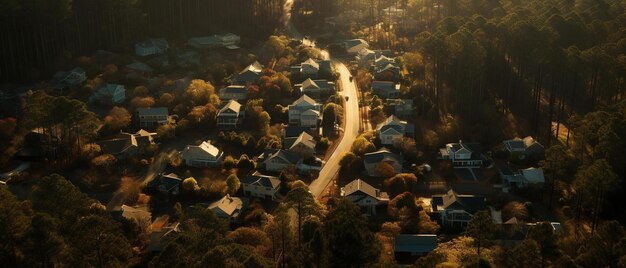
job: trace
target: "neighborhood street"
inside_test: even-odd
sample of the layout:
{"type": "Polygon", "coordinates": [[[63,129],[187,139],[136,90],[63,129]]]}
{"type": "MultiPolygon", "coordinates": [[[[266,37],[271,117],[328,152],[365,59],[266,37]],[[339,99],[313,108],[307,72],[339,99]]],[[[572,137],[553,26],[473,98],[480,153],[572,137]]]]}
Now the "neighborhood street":
{"type": "Polygon", "coordinates": [[[339,162],[342,156],[346,153],[350,151],[351,147],[360,131],[359,127],[360,119],[357,90],[354,82],[350,81],[350,71],[344,64],[336,60],[332,60],[336,70],[341,75],[338,81],[343,89],[342,93],[348,100],[346,103],[344,114],[345,126],[344,132],[338,145],[335,150],[325,164],[319,174],[318,178],[313,181],[309,186],[310,190],[314,196],[318,198],[324,195],[323,191],[339,171],[340,167],[339,162]]]}

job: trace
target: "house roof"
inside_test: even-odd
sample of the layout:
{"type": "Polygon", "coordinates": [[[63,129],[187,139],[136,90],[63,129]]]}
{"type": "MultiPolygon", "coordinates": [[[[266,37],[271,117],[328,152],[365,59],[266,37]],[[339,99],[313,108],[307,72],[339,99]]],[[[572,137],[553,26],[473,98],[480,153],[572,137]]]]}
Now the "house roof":
{"type": "Polygon", "coordinates": [[[254,184],[263,186],[264,187],[270,187],[274,189],[278,188],[279,187],[281,182],[278,178],[274,176],[264,175],[257,171],[256,171],[252,174],[250,174],[242,179],[241,182],[242,184],[246,184],[250,185],[254,184]]]}
{"type": "Polygon", "coordinates": [[[166,107],[151,107],[147,108],[139,108],[137,109],[139,116],[157,116],[168,115],[168,108],[166,107]]]}
{"type": "Polygon", "coordinates": [[[221,214],[218,212],[221,212],[225,214],[230,216],[234,216],[234,212],[242,207],[243,203],[241,199],[236,197],[232,197],[228,194],[216,202],[210,204],[207,208],[213,211],[217,214],[221,214]]]}
{"type": "Polygon", "coordinates": [[[376,152],[368,153],[364,155],[363,159],[365,163],[379,163],[385,161],[391,161],[401,163],[402,161],[402,157],[391,152],[387,149],[383,147],[377,151],[376,152]]]}
{"type": "Polygon", "coordinates": [[[319,65],[316,61],[311,58],[308,59],[301,64],[302,65],[308,65],[314,68],[315,69],[319,70],[320,66],[319,65]]]}
{"type": "Polygon", "coordinates": [[[147,209],[146,207],[133,207],[125,205],[121,205],[121,216],[126,219],[132,219],[137,220],[138,223],[148,223],[148,225],[151,221],[151,214],[147,209]]]}
{"type": "Polygon", "coordinates": [[[427,253],[432,251],[437,248],[437,239],[436,235],[432,234],[414,234],[416,235],[408,234],[399,234],[395,239],[395,247],[394,245],[395,252],[421,253],[427,253]]]}
{"type": "Polygon", "coordinates": [[[131,148],[138,146],[137,139],[132,135],[127,135],[129,136],[100,141],[96,143],[101,147],[101,152],[108,153],[113,155],[117,155],[121,154],[125,152],[131,148]]]}
{"type": "Polygon", "coordinates": [[[307,134],[310,130],[310,128],[308,127],[293,126],[289,126],[284,129],[284,136],[285,138],[298,137],[303,132],[307,132],[307,134]]]}
{"type": "Polygon", "coordinates": [[[527,181],[531,183],[543,183],[545,182],[544,173],[542,169],[541,168],[537,168],[531,167],[532,168],[522,169],[520,170],[522,174],[527,181]]]}
{"type": "Polygon", "coordinates": [[[524,144],[527,149],[531,149],[541,150],[541,152],[544,148],[544,146],[540,143],[535,140],[532,136],[528,136],[523,139],[524,144]]]}
{"type": "Polygon", "coordinates": [[[235,113],[239,114],[242,106],[240,103],[235,100],[229,100],[227,104],[223,107],[220,110],[218,115],[229,110],[233,111],[235,113]]]}
{"type": "Polygon", "coordinates": [[[176,174],[172,173],[168,174],[158,174],[153,180],[148,183],[148,187],[161,188],[163,188],[165,191],[170,192],[178,187],[179,187],[182,182],[182,179],[177,176],[176,174]]]}
{"type": "Polygon", "coordinates": [[[379,91],[388,94],[394,92],[398,92],[400,89],[400,85],[393,82],[387,81],[373,81],[371,85],[372,91],[379,91]]]}
{"type": "Polygon", "coordinates": [[[247,94],[247,89],[245,86],[241,85],[230,85],[226,87],[219,90],[221,91],[219,93],[220,95],[225,94],[247,94]]]}
{"type": "Polygon", "coordinates": [[[393,71],[399,70],[399,67],[393,64],[390,63],[386,65],[382,68],[380,68],[377,70],[377,74],[378,73],[384,72],[390,70],[395,70],[393,71]]]}
{"type": "Polygon", "coordinates": [[[312,136],[310,135],[306,132],[302,132],[290,145],[288,148],[291,149],[300,144],[301,144],[309,148],[314,149],[316,145],[316,143],[312,136]]]}
{"type": "Polygon", "coordinates": [[[334,83],[324,79],[313,80],[309,78],[303,82],[300,86],[303,91],[305,91],[308,89],[317,89],[330,90],[334,89],[335,84],[334,83]]]}
{"type": "Polygon", "coordinates": [[[292,106],[316,106],[318,103],[314,100],[305,94],[298,99],[292,103],[292,106]]]}
{"type": "Polygon", "coordinates": [[[307,78],[302,84],[302,89],[313,88],[317,88],[319,89],[320,87],[315,81],[310,78],[307,78]]]}
{"type": "Polygon", "coordinates": [[[365,182],[360,179],[356,179],[342,187],[342,194],[344,197],[352,195],[359,192],[376,199],[380,200],[384,199],[388,200],[388,197],[386,193],[380,191],[376,188],[365,182]]]}
{"type": "Polygon", "coordinates": [[[485,208],[485,198],[481,196],[469,195],[458,195],[454,190],[449,190],[446,194],[442,195],[434,195],[432,199],[432,205],[434,210],[461,209],[462,209],[472,214],[476,212],[485,208]]]}
{"type": "Polygon", "coordinates": [[[242,74],[249,71],[257,74],[261,73],[263,69],[263,65],[261,65],[257,60],[242,70],[239,74],[242,74]]]}
{"type": "Polygon", "coordinates": [[[276,158],[279,158],[286,162],[290,164],[295,165],[301,160],[300,156],[294,153],[285,150],[279,149],[278,150],[274,149],[269,149],[271,150],[266,150],[265,155],[265,161],[276,158]]]}
{"type": "Polygon", "coordinates": [[[349,40],[345,40],[344,43],[346,47],[347,48],[351,48],[360,45],[364,45],[368,46],[368,44],[365,40],[361,39],[353,39],[349,40]]]}
{"type": "Polygon", "coordinates": [[[134,61],[134,62],[127,65],[125,66],[129,69],[146,72],[152,72],[153,70],[150,66],[144,63],[138,61],[134,61]]]}
{"type": "Polygon", "coordinates": [[[377,125],[376,130],[378,132],[385,132],[389,129],[393,129],[394,130],[400,134],[404,134],[407,124],[407,122],[401,120],[394,115],[390,115],[386,120],[382,122],[377,125]]]}
{"type": "Polygon", "coordinates": [[[186,146],[182,153],[185,158],[190,157],[197,157],[201,155],[208,155],[215,158],[218,158],[222,153],[219,149],[210,143],[210,141],[204,141],[203,143],[198,146],[194,146],[190,145],[186,146]]]}
{"type": "Polygon", "coordinates": [[[525,147],[524,141],[518,138],[513,138],[515,139],[503,141],[508,150],[525,150],[526,146],[525,147]]]}

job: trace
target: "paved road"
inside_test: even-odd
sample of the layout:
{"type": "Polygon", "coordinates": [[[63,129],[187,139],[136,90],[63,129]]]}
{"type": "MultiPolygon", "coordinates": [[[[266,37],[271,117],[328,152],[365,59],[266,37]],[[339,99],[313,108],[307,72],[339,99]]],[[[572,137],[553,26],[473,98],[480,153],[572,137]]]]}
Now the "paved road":
{"type": "Polygon", "coordinates": [[[344,113],[346,122],[345,126],[344,133],[339,144],[320,172],[318,178],[309,185],[310,190],[314,196],[319,198],[324,195],[323,191],[339,171],[339,161],[344,154],[350,151],[351,147],[359,133],[360,116],[358,102],[357,90],[355,85],[349,78],[351,74],[347,67],[342,63],[334,59],[333,61],[336,71],[340,73],[340,78],[338,82],[340,83],[343,90],[340,94],[348,97],[344,113]]]}

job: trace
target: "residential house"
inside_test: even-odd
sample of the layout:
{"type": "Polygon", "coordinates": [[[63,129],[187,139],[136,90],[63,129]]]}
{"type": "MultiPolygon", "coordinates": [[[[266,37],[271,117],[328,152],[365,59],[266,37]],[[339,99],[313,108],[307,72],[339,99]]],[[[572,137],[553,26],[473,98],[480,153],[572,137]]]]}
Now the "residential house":
{"type": "Polygon", "coordinates": [[[440,195],[433,195],[431,201],[431,211],[439,221],[441,225],[444,225],[456,227],[465,227],[476,212],[486,209],[486,198],[482,196],[457,194],[454,190],[449,190],[446,194],[440,195]]]}
{"type": "Polygon", "coordinates": [[[128,78],[129,77],[140,77],[147,78],[151,76],[152,76],[153,70],[150,66],[144,63],[138,61],[134,61],[133,63],[126,65],[126,70],[128,78]]]}
{"type": "Polygon", "coordinates": [[[289,151],[297,154],[302,158],[309,158],[314,157],[316,150],[315,151],[316,146],[316,142],[313,137],[306,132],[302,132],[298,137],[294,138],[288,138],[284,139],[283,147],[289,151]]]}
{"type": "Polygon", "coordinates": [[[393,82],[387,81],[372,81],[371,86],[372,94],[377,95],[379,98],[384,99],[389,99],[398,98],[400,94],[400,91],[401,85],[393,82]]]}
{"type": "Polygon", "coordinates": [[[247,87],[243,85],[230,85],[226,87],[219,90],[219,98],[222,100],[235,100],[238,102],[244,102],[247,100],[247,96],[248,92],[247,87]]]}
{"type": "Polygon", "coordinates": [[[186,146],[181,154],[183,161],[187,166],[196,167],[212,167],[220,165],[224,157],[224,153],[216,147],[212,145],[210,141],[206,141],[197,146],[190,145],[186,146]]]}
{"type": "Polygon", "coordinates": [[[148,132],[143,129],[134,134],[122,132],[115,137],[110,139],[97,142],[97,144],[101,147],[101,151],[104,153],[113,155],[119,159],[126,159],[135,155],[139,153],[150,146],[155,144],[154,139],[155,133],[148,132]]]}
{"type": "Polygon", "coordinates": [[[209,204],[208,209],[212,211],[217,217],[229,219],[232,221],[237,221],[238,218],[243,207],[243,202],[240,198],[232,197],[228,194],[216,202],[209,204]]]}
{"type": "Polygon", "coordinates": [[[235,100],[231,100],[225,105],[220,109],[217,115],[217,126],[220,128],[234,129],[238,127],[242,121],[245,112],[241,109],[242,105],[235,100]]]}
{"type": "Polygon", "coordinates": [[[394,253],[396,261],[400,264],[413,264],[418,258],[427,254],[433,251],[437,248],[437,236],[434,234],[400,234],[395,237],[394,242],[394,253]]]}
{"type": "Polygon", "coordinates": [[[177,238],[180,232],[180,227],[179,229],[180,224],[178,221],[173,223],[168,223],[164,225],[161,225],[156,228],[153,227],[150,236],[150,240],[148,244],[148,249],[152,252],[159,252],[163,250],[170,242],[177,238]]]}
{"type": "Polygon", "coordinates": [[[375,69],[373,75],[375,80],[390,81],[398,81],[402,79],[401,71],[400,67],[394,64],[388,64],[384,66],[385,67],[375,69]]]}
{"type": "Polygon", "coordinates": [[[231,77],[231,83],[235,85],[245,85],[247,86],[251,84],[255,83],[260,79],[263,67],[257,60],[255,62],[249,65],[241,71],[239,73],[235,74],[231,77]]]}
{"type": "Polygon", "coordinates": [[[304,127],[317,128],[319,122],[322,118],[322,105],[318,103],[314,100],[305,94],[293,103],[288,106],[289,114],[289,124],[304,127]]]}
{"type": "Polygon", "coordinates": [[[139,226],[140,230],[144,231],[148,230],[148,228],[151,222],[152,216],[147,206],[139,206],[133,207],[125,205],[121,205],[120,207],[115,207],[110,210],[113,218],[119,221],[128,221],[135,222],[139,226]]]}
{"type": "Polygon", "coordinates": [[[123,85],[115,84],[104,84],[104,85],[95,90],[93,94],[89,97],[89,102],[93,103],[97,103],[105,105],[115,105],[123,103],[126,98],[125,92],[127,91],[123,85]]]}
{"type": "Polygon", "coordinates": [[[376,215],[376,206],[381,202],[385,202],[389,201],[389,197],[386,192],[382,192],[378,189],[365,182],[360,179],[356,179],[346,185],[340,189],[340,195],[344,198],[352,202],[360,207],[365,210],[368,215],[376,215]]]}
{"type": "Polygon", "coordinates": [[[58,72],[55,74],[51,83],[53,88],[60,90],[67,89],[65,88],[70,88],[81,85],[82,83],[86,81],[87,77],[86,76],[86,72],[81,68],[75,68],[69,71],[58,72]]]}
{"type": "Polygon", "coordinates": [[[150,107],[148,108],[138,108],[137,111],[139,119],[140,127],[145,128],[152,128],[157,127],[161,125],[167,124],[169,121],[169,113],[167,107],[150,107]]]}
{"type": "Polygon", "coordinates": [[[363,48],[358,52],[356,56],[356,60],[360,62],[360,64],[364,64],[362,65],[368,64],[374,61],[376,57],[376,53],[374,51],[367,48],[363,48]]]}
{"type": "Polygon", "coordinates": [[[508,167],[504,167],[499,169],[500,176],[504,185],[506,189],[503,190],[508,191],[509,188],[522,188],[527,187],[531,185],[540,185],[545,182],[544,171],[540,168],[532,168],[522,169],[515,171],[508,167]]]}
{"type": "Polygon", "coordinates": [[[403,117],[410,117],[414,115],[413,99],[387,99],[384,105],[385,106],[385,110],[388,114],[392,114],[402,118],[403,117]]]}
{"type": "Polygon", "coordinates": [[[152,38],[154,39],[149,39],[135,44],[134,46],[136,55],[139,56],[146,56],[166,53],[169,47],[167,40],[160,38],[152,38]]]}
{"type": "Polygon", "coordinates": [[[518,160],[522,160],[527,158],[531,156],[540,156],[546,151],[543,145],[535,140],[532,136],[528,136],[522,139],[518,138],[507,140],[503,142],[504,148],[507,151],[511,154],[511,158],[518,160]]]}
{"type": "Polygon", "coordinates": [[[295,89],[298,94],[304,94],[317,100],[323,100],[321,99],[332,95],[335,91],[335,83],[324,79],[314,80],[309,78],[301,84],[296,84],[295,89]]]}
{"type": "Polygon", "coordinates": [[[391,115],[384,121],[380,123],[376,126],[376,132],[380,140],[382,145],[394,145],[395,142],[402,139],[406,134],[407,126],[408,125],[406,121],[402,121],[395,116],[396,115],[391,115]]]}
{"type": "Polygon", "coordinates": [[[188,42],[189,46],[196,48],[202,49],[215,48],[220,48],[222,47],[230,49],[236,49],[240,47],[236,46],[240,43],[240,37],[231,33],[223,35],[215,35],[200,37],[194,37],[189,39],[188,42]]]}
{"type": "Polygon", "coordinates": [[[201,65],[201,61],[200,60],[201,58],[199,53],[195,51],[185,50],[183,50],[176,54],[176,63],[179,67],[184,68],[197,67],[201,65]]]}
{"type": "Polygon", "coordinates": [[[288,126],[282,129],[282,138],[284,139],[291,138],[295,138],[299,137],[301,133],[305,132],[310,135],[314,136],[318,133],[316,133],[310,130],[312,129],[308,127],[292,126],[288,126]]]}
{"type": "Polygon", "coordinates": [[[146,188],[150,191],[157,192],[165,196],[177,196],[180,194],[181,190],[182,179],[173,173],[168,174],[159,174],[151,181],[147,184],[146,188]]]}
{"type": "Polygon", "coordinates": [[[345,50],[347,54],[355,55],[360,51],[365,48],[369,48],[369,45],[365,40],[361,39],[353,39],[349,40],[346,40],[340,44],[345,50]]]}
{"type": "Polygon", "coordinates": [[[381,164],[385,163],[393,167],[395,173],[398,173],[402,172],[402,165],[403,161],[402,157],[389,151],[389,150],[384,147],[375,152],[365,154],[363,158],[364,164],[366,170],[368,175],[374,177],[380,177],[381,175],[379,169],[381,164]]]}
{"type": "Polygon", "coordinates": [[[266,171],[273,172],[280,172],[285,169],[291,166],[296,166],[302,159],[298,154],[288,151],[280,149],[268,149],[258,157],[257,161],[260,165],[260,168],[264,168],[266,171]]]}
{"type": "Polygon", "coordinates": [[[241,180],[241,184],[244,195],[257,197],[267,199],[275,200],[277,194],[280,188],[281,182],[279,178],[274,176],[264,175],[257,171],[256,170],[253,174],[249,174],[241,180]]]}
{"type": "Polygon", "coordinates": [[[480,144],[474,143],[465,143],[459,140],[459,143],[452,143],[446,144],[446,148],[440,149],[440,154],[443,159],[447,160],[451,160],[454,167],[457,168],[475,168],[480,167],[483,163],[480,144]]]}
{"type": "Polygon", "coordinates": [[[396,65],[395,59],[384,55],[380,55],[380,56],[377,55],[372,66],[373,69],[376,70],[382,69],[391,64],[392,65],[396,65]]]}
{"type": "MultiPolygon", "coordinates": [[[[520,220],[515,217],[513,217],[502,223],[500,223],[499,234],[498,234],[501,246],[508,248],[518,245],[526,238],[529,228],[537,225],[543,223],[543,222],[526,223],[520,220]]],[[[552,231],[556,236],[561,230],[561,224],[558,222],[546,222],[552,227],[552,231]]]]}

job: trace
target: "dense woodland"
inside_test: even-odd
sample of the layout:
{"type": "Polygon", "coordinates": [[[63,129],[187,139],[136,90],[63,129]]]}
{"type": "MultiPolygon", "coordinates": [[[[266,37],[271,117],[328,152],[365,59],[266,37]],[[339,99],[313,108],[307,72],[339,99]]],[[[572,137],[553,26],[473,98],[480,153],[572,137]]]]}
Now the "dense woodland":
{"type": "Polygon", "coordinates": [[[184,43],[188,37],[227,33],[231,32],[262,40],[279,25],[283,12],[282,1],[278,0],[251,1],[247,0],[225,1],[178,1],[168,0],[146,1],[128,0],[100,1],[80,0],[24,1],[2,0],[0,4],[0,30],[3,34],[0,43],[0,82],[31,82],[51,77],[51,73],[80,56],[90,55],[97,50],[128,51],[134,43],[149,37],[162,37],[179,40],[184,43]]]}

